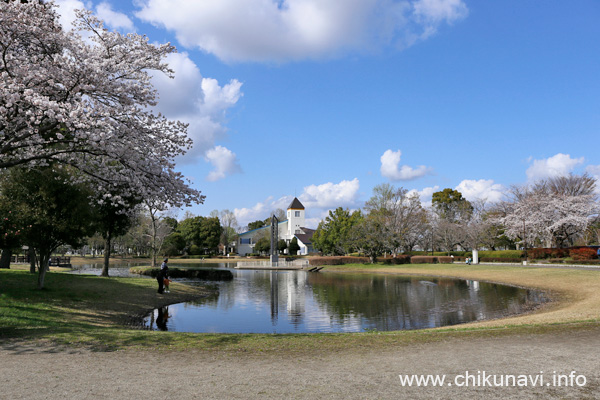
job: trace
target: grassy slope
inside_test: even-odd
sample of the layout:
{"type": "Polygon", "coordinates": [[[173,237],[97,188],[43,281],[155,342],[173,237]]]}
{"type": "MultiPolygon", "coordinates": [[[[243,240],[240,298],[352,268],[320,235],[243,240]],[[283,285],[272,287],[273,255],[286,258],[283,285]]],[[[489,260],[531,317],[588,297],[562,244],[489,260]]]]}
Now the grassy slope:
{"type": "Polygon", "coordinates": [[[454,337],[493,336],[508,334],[546,332],[600,325],[600,271],[590,271],[492,266],[436,265],[381,266],[350,265],[326,268],[332,271],[356,271],[431,275],[459,277],[507,283],[550,290],[558,300],[538,312],[502,320],[489,321],[421,331],[375,332],[352,334],[294,334],[280,335],[218,334],[200,334],[147,331],[129,328],[123,324],[132,316],[140,315],[150,309],[203,296],[207,291],[175,283],[169,295],[156,294],[156,281],[149,279],[125,278],[105,278],[51,272],[47,276],[46,289],[42,291],[35,289],[36,277],[25,271],[0,270],[0,340],[14,339],[39,340],[62,344],[78,344],[105,349],[137,348],[189,349],[240,351],[343,351],[350,348],[367,350],[374,347],[419,343],[449,339],[454,337]]]}

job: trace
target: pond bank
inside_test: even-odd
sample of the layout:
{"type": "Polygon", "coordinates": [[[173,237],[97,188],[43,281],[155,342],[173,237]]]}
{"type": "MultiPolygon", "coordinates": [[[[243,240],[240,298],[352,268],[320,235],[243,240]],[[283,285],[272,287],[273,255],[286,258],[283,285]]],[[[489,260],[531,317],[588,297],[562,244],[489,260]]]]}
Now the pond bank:
{"type": "Polygon", "coordinates": [[[596,271],[563,269],[550,269],[502,266],[428,265],[389,266],[361,265],[326,267],[331,271],[373,272],[412,275],[441,276],[488,281],[541,289],[552,293],[557,301],[537,312],[508,318],[416,331],[396,331],[374,335],[366,333],[348,334],[290,334],[286,335],[250,334],[195,334],[133,330],[124,326],[122,322],[161,306],[172,304],[209,293],[202,289],[175,283],[169,295],[156,294],[156,280],[129,278],[104,278],[89,276],[77,276],[53,272],[49,274],[48,291],[33,291],[35,277],[23,272],[17,278],[18,271],[1,271],[0,292],[10,294],[0,298],[0,307],[28,310],[22,315],[0,315],[0,340],[6,337],[20,337],[53,342],[105,347],[116,349],[132,347],[182,349],[192,349],[254,352],[271,351],[343,351],[354,346],[361,348],[377,348],[404,343],[422,343],[450,339],[456,335],[462,336],[466,331],[470,336],[483,337],[511,334],[527,334],[600,325],[600,273],[596,271]],[[15,280],[6,279],[15,273],[15,280]]]}
{"type": "MultiPolygon", "coordinates": [[[[49,273],[47,291],[34,291],[34,278],[22,271],[0,271],[0,306],[4,311],[18,306],[29,311],[21,316],[0,314],[0,371],[4,378],[3,391],[15,398],[39,399],[148,397],[190,399],[199,397],[240,399],[321,398],[358,399],[503,398],[510,399],[533,398],[557,399],[572,398],[596,398],[600,388],[600,367],[595,349],[600,348],[600,276],[598,271],[491,266],[426,266],[392,267],[359,265],[335,267],[340,271],[435,275],[492,281],[550,290],[557,294],[559,301],[538,313],[501,320],[420,331],[370,332],[351,334],[293,334],[287,335],[185,334],[127,329],[115,317],[114,310],[127,313],[168,304],[173,298],[156,294],[155,280],[88,277],[49,273]],[[543,374],[544,385],[495,387],[450,385],[423,387],[400,385],[399,374],[444,374],[451,380],[466,373],[476,375],[482,371],[496,375],[543,374]],[[553,386],[553,373],[568,375],[573,371],[587,379],[584,386],[553,386]]],[[[197,290],[174,285],[179,290],[197,290]]]]}
{"type": "MultiPolygon", "coordinates": [[[[198,279],[212,281],[228,281],[233,279],[233,275],[230,270],[209,268],[185,268],[169,267],[169,277],[174,278],[181,278],[198,279]]],[[[156,278],[161,268],[151,267],[132,267],[128,270],[132,273],[156,278]]]]}

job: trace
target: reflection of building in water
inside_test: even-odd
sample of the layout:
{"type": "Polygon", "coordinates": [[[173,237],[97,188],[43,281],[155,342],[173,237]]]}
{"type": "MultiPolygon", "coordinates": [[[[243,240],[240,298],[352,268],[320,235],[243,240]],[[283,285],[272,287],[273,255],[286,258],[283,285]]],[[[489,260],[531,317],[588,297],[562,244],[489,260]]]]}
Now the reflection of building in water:
{"type": "Polygon", "coordinates": [[[279,304],[279,293],[278,275],[277,271],[272,271],[270,275],[271,289],[271,303],[270,301],[271,308],[271,319],[273,326],[277,325],[279,304]]]}
{"type": "Polygon", "coordinates": [[[285,288],[287,300],[287,310],[292,324],[297,325],[302,322],[305,311],[306,299],[306,272],[300,272],[296,273],[291,273],[285,274],[285,288]]]}
{"type": "Polygon", "coordinates": [[[306,308],[306,297],[307,273],[303,272],[281,272],[273,271],[270,276],[271,290],[271,319],[274,326],[277,322],[280,303],[280,300],[286,303],[280,305],[286,309],[290,321],[293,325],[297,325],[301,324],[303,319],[306,308]]]}
{"type": "MultiPolygon", "coordinates": [[[[466,280],[466,283],[469,289],[469,297],[473,304],[480,304],[480,282],[472,280],[466,280]]],[[[483,305],[479,305],[481,306],[471,308],[475,311],[472,312],[477,316],[476,320],[486,319],[486,313],[483,305]]],[[[461,319],[463,316],[461,312],[461,319]]]]}

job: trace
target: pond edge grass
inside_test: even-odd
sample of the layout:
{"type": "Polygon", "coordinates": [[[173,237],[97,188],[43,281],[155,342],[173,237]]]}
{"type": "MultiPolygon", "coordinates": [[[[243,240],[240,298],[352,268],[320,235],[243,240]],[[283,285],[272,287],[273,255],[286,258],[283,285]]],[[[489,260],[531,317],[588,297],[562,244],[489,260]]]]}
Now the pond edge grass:
{"type": "MultiPolygon", "coordinates": [[[[165,332],[135,329],[124,324],[124,318],[101,318],[102,323],[81,323],[77,317],[47,329],[22,329],[0,328],[0,343],[35,340],[46,345],[65,346],[81,346],[102,351],[111,350],[138,349],[220,351],[259,353],[266,351],[283,351],[288,352],[365,350],[388,346],[412,345],[464,338],[470,339],[495,337],[516,334],[544,334],[569,330],[592,329],[600,327],[600,272],[556,269],[529,269],[517,266],[474,266],[427,264],[416,266],[355,265],[327,267],[326,271],[337,272],[369,272],[458,278],[488,281],[550,291],[555,299],[549,306],[528,314],[501,319],[420,330],[404,331],[373,331],[356,333],[284,334],[222,334],[165,332]],[[573,290],[572,285],[586,285],[586,291],[573,290]],[[596,309],[585,313],[580,309],[596,305],[596,309]],[[557,284],[557,280],[567,284],[557,284]],[[592,295],[595,290],[598,295],[592,295]]],[[[162,298],[154,294],[144,299],[148,304],[133,304],[125,314],[132,318],[157,307],[180,302],[178,298],[162,298]]],[[[45,300],[44,306],[54,309],[60,307],[67,310],[66,315],[84,311],[65,300],[65,295],[45,300]]],[[[121,278],[138,290],[155,292],[155,280],[129,278],[121,278]]],[[[190,298],[206,296],[209,292],[200,290],[196,294],[176,285],[182,297],[190,298]]],[[[7,306],[0,281],[0,307],[7,306]]],[[[98,278],[107,282],[118,282],[119,278],[98,278]]],[[[111,310],[94,309],[92,312],[105,313],[111,310]]]]}

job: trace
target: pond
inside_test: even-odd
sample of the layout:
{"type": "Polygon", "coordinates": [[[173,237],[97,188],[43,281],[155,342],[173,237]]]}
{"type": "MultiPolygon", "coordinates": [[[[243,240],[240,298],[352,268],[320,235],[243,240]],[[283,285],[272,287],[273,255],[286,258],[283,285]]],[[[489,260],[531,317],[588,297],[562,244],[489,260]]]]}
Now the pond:
{"type": "MultiPolygon", "coordinates": [[[[231,269],[235,278],[229,282],[220,282],[214,295],[192,302],[177,304],[155,310],[145,318],[144,324],[147,329],[184,332],[253,333],[302,333],[384,331],[420,329],[452,325],[480,320],[498,318],[530,311],[548,300],[543,292],[510,286],[476,281],[441,278],[412,277],[378,274],[333,273],[324,272],[245,270],[231,269]]],[[[204,284],[208,282],[188,281],[189,284],[204,284]]]]}
{"type": "MultiPolygon", "coordinates": [[[[132,274],[128,271],[130,267],[149,265],[147,261],[145,262],[112,262],[109,266],[109,275],[112,277],[140,277],[140,274],[132,274]]],[[[104,264],[102,258],[98,258],[86,264],[78,265],[74,265],[69,273],[76,274],[101,275],[102,269],[104,264]]]]}

